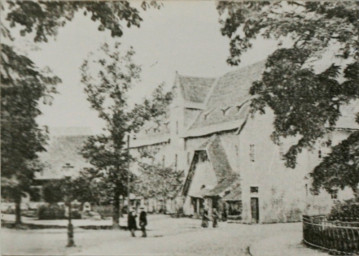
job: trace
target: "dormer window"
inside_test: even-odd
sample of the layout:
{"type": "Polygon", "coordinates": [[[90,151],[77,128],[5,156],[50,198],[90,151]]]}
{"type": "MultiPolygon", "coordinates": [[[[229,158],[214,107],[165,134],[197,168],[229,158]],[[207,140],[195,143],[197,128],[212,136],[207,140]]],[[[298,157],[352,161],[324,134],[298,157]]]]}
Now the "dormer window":
{"type": "Polygon", "coordinates": [[[229,112],[227,111],[231,108],[229,107],[224,107],[226,108],[222,108],[221,110],[224,116],[225,115],[227,115],[225,114],[229,112]]]}

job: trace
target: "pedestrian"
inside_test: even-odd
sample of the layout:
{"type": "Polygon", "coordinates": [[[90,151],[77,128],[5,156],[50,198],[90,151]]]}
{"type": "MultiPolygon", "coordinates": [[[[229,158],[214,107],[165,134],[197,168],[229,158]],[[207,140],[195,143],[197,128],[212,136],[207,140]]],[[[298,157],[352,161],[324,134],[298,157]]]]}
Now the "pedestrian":
{"type": "Polygon", "coordinates": [[[208,210],[206,209],[203,210],[202,218],[202,222],[201,226],[204,228],[207,228],[208,226],[209,218],[208,214],[208,210]]]}
{"type": "Polygon", "coordinates": [[[218,220],[219,216],[216,208],[213,208],[212,215],[213,224],[213,228],[216,228],[218,225],[218,220]]]}
{"type": "Polygon", "coordinates": [[[227,221],[227,209],[226,204],[223,205],[222,216],[222,221],[227,221]]]}
{"type": "Polygon", "coordinates": [[[140,215],[139,218],[139,223],[142,233],[142,237],[146,237],[147,236],[146,232],[147,220],[147,215],[144,207],[139,208],[141,209],[140,215]]]}
{"type": "Polygon", "coordinates": [[[133,209],[129,210],[128,215],[128,229],[130,230],[132,237],[135,237],[135,230],[137,229],[136,220],[137,215],[136,214],[135,210],[132,208],[133,209]]]}

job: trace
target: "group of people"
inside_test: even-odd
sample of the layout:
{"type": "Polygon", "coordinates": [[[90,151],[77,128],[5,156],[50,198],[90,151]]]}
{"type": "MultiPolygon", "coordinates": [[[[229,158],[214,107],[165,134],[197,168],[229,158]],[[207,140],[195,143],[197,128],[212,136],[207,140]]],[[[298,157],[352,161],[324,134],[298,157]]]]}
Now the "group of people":
{"type": "MultiPolygon", "coordinates": [[[[128,216],[128,229],[130,230],[132,237],[135,237],[135,232],[137,229],[137,224],[136,220],[137,216],[136,210],[133,208],[129,211],[128,216]]],[[[140,228],[142,232],[142,237],[146,237],[147,236],[146,232],[147,220],[147,215],[145,210],[144,207],[140,207],[139,222],[140,228]]]]}
{"type": "MultiPolygon", "coordinates": [[[[204,209],[202,215],[202,222],[201,226],[205,228],[206,228],[210,225],[209,224],[210,219],[209,214],[207,209],[204,209]]],[[[216,208],[213,208],[212,213],[212,224],[213,228],[219,227],[218,226],[219,215],[218,212],[216,208]]]]}

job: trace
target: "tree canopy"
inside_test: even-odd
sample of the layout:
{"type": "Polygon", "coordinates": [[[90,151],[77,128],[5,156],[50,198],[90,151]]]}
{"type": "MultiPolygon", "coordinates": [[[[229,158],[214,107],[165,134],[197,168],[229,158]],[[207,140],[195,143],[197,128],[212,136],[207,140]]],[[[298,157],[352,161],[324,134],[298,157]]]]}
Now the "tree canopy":
{"type": "MultiPolygon", "coordinates": [[[[274,131],[271,138],[278,144],[282,138],[293,137],[298,139],[295,145],[291,146],[285,156],[287,166],[295,168],[297,155],[305,148],[311,149],[319,138],[329,131],[334,129],[337,121],[341,115],[341,106],[351,103],[359,98],[359,3],[355,1],[313,2],[292,1],[272,2],[245,1],[237,2],[224,2],[217,3],[217,9],[219,13],[222,35],[230,39],[230,55],[227,62],[232,65],[238,65],[244,52],[252,47],[254,40],[276,39],[279,47],[268,57],[262,77],[251,86],[250,93],[255,96],[251,105],[253,111],[265,112],[265,108],[269,106],[274,112],[274,131]],[[324,64],[319,65],[320,61],[325,55],[331,56],[330,60],[324,64]]],[[[346,164],[343,159],[336,157],[335,148],[333,152],[327,159],[336,158],[337,164],[344,168],[346,164]]],[[[357,141],[357,136],[353,135],[345,143],[349,143],[354,146],[357,141]]],[[[342,185],[351,185],[344,178],[342,185]]],[[[353,174],[358,175],[358,167],[353,174]]],[[[321,169],[327,165],[323,164],[321,169]]],[[[328,177],[332,174],[328,172],[328,177]]]]}
{"type": "MultiPolygon", "coordinates": [[[[49,104],[52,95],[55,91],[55,87],[61,80],[48,69],[41,69],[30,59],[14,47],[14,31],[18,31],[21,36],[28,36],[36,42],[47,42],[49,38],[53,38],[57,35],[59,28],[63,27],[74,18],[75,13],[81,12],[85,15],[90,16],[91,20],[97,23],[100,31],[109,30],[113,37],[120,37],[123,33],[123,26],[135,26],[139,27],[142,20],[139,13],[139,9],[134,7],[127,1],[110,1],[106,2],[86,1],[17,1],[7,0],[0,3],[2,14],[2,20],[0,28],[2,38],[1,47],[1,92],[2,96],[1,109],[1,123],[2,129],[1,133],[2,139],[1,143],[2,191],[15,200],[17,208],[16,215],[16,222],[20,224],[20,208],[21,194],[31,188],[31,183],[35,172],[41,169],[41,165],[37,160],[37,153],[42,151],[46,142],[47,134],[46,129],[38,126],[35,119],[41,113],[38,106],[40,99],[49,104]]],[[[145,10],[150,7],[160,8],[160,5],[155,2],[142,2],[141,8],[145,10]]]]}

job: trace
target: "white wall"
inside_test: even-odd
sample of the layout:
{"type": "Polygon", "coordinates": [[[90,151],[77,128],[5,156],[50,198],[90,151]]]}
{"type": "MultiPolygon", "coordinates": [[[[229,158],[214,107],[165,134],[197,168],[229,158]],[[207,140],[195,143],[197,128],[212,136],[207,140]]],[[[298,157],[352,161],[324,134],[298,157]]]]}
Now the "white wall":
{"type": "MultiPolygon", "coordinates": [[[[321,160],[318,156],[318,150],[321,149],[323,153],[329,151],[318,145],[311,151],[305,149],[298,155],[296,167],[293,169],[285,167],[284,162],[281,158],[281,151],[285,153],[288,148],[292,145],[295,140],[294,138],[283,141],[283,145],[280,147],[274,144],[270,137],[273,130],[272,122],[273,116],[270,110],[267,110],[267,114],[263,115],[256,114],[254,119],[250,118],[239,136],[239,167],[241,176],[243,212],[242,216],[243,222],[251,222],[250,197],[259,197],[259,217],[261,223],[277,222],[300,221],[302,213],[328,213],[333,203],[330,195],[323,191],[316,197],[310,194],[311,181],[308,175],[321,160]],[[250,186],[256,186],[260,189],[258,194],[250,194],[250,186]],[[251,161],[250,150],[250,145],[254,145],[254,161],[251,161]]],[[[336,132],[331,136],[333,143],[337,143],[348,135],[342,132],[336,132]]],[[[351,197],[347,190],[339,193],[338,198],[346,198],[351,197]]]]}

